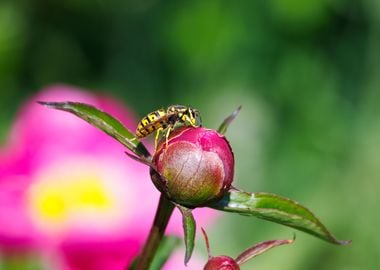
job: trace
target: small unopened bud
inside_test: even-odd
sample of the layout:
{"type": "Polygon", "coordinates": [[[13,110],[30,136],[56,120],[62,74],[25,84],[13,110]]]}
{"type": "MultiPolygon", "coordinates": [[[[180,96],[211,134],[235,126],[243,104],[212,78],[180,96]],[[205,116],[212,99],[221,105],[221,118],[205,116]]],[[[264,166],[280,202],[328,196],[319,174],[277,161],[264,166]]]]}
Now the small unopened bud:
{"type": "Polygon", "coordinates": [[[235,259],[224,255],[215,257],[211,255],[210,246],[207,234],[203,228],[201,228],[203,235],[205,239],[207,251],[209,259],[204,267],[204,270],[240,270],[240,265],[259,255],[264,253],[272,248],[286,244],[290,244],[294,242],[295,236],[291,239],[283,240],[271,240],[262,242],[255,245],[249,248],[244,251],[235,259]]]}
{"type": "Polygon", "coordinates": [[[168,198],[180,204],[192,207],[201,206],[210,202],[218,199],[223,196],[224,192],[230,188],[233,179],[234,167],[234,157],[230,146],[225,137],[214,130],[202,128],[186,127],[171,133],[168,141],[162,140],[153,158],[153,163],[156,167],[159,174],[163,175],[163,180],[151,169],[151,176],[157,188],[168,196],[168,198]]]}
{"type": "Polygon", "coordinates": [[[207,263],[204,267],[204,270],[238,270],[241,268],[240,267],[233,258],[232,258],[228,256],[216,256],[218,257],[213,257],[209,259],[207,263]]]}

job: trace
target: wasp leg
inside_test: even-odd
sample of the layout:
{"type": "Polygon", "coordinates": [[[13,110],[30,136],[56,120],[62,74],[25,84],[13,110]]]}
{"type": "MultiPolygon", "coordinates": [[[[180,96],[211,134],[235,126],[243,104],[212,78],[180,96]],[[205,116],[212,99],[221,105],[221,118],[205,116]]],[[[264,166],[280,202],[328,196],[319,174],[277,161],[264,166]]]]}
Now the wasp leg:
{"type": "Polygon", "coordinates": [[[156,133],[154,146],[155,152],[157,149],[157,144],[159,136],[159,135],[163,130],[162,126],[161,128],[157,129],[157,132],[156,133]]]}
{"type": "Polygon", "coordinates": [[[174,129],[172,125],[169,125],[167,128],[167,130],[165,136],[166,140],[166,144],[165,146],[167,149],[168,143],[168,138],[170,134],[171,130],[173,130],[174,129]]]}
{"type": "Polygon", "coordinates": [[[186,115],[183,117],[185,118],[185,122],[189,123],[189,125],[193,127],[197,127],[196,122],[195,124],[193,120],[192,122],[192,118],[186,115]]]}

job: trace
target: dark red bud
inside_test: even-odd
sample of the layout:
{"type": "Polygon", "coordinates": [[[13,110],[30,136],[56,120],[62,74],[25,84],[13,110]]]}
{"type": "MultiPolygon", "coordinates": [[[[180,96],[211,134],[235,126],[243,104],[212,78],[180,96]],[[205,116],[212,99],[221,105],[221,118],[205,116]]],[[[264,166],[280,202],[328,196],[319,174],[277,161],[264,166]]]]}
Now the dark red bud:
{"type": "Polygon", "coordinates": [[[225,137],[214,130],[202,128],[185,127],[170,134],[168,143],[163,139],[156,152],[153,158],[153,162],[160,174],[163,175],[167,182],[159,180],[154,171],[151,171],[152,178],[157,188],[168,196],[171,200],[184,205],[193,207],[203,205],[209,202],[220,198],[230,187],[233,179],[234,167],[234,157],[230,146],[225,137]]]}
{"type": "Polygon", "coordinates": [[[235,262],[235,260],[230,257],[226,256],[219,256],[215,257],[211,257],[208,261],[204,268],[204,270],[238,270],[240,269],[239,265],[235,262]]]}

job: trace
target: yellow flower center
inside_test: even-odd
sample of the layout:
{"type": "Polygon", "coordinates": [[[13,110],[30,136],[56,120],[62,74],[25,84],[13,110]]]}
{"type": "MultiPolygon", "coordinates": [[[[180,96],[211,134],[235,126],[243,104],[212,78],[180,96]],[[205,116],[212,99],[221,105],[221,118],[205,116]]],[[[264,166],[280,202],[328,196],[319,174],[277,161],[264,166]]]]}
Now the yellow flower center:
{"type": "Polygon", "coordinates": [[[41,229],[50,231],[56,233],[72,227],[83,227],[90,226],[93,228],[113,224],[123,218],[125,211],[122,206],[126,203],[125,195],[122,199],[119,192],[126,189],[120,183],[112,179],[113,175],[109,175],[110,178],[105,179],[107,172],[102,171],[101,165],[94,162],[82,161],[78,162],[60,163],[47,169],[45,168],[36,178],[29,191],[28,198],[28,203],[32,219],[41,229]]]}

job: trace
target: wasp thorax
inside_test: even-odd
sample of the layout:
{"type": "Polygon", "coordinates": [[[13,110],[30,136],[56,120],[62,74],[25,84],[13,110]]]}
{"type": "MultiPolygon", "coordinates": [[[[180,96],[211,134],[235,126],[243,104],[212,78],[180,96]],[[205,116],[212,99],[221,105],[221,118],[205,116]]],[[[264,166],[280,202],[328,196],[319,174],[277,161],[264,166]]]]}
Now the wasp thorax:
{"type": "Polygon", "coordinates": [[[204,270],[238,270],[241,268],[240,267],[234,259],[230,257],[226,256],[216,256],[218,257],[214,257],[210,258],[204,267],[204,270]]]}
{"type": "Polygon", "coordinates": [[[186,127],[175,131],[171,134],[167,143],[164,141],[159,145],[153,158],[153,162],[157,168],[157,171],[163,176],[163,180],[152,170],[151,172],[152,178],[157,188],[168,196],[168,198],[180,204],[192,207],[204,205],[211,201],[219,199],[230,186],[233,179],[234,165],[234,157],[230,146],[225,137],[213,130],[203,128],[186,127]]]}
{"type": "Polygon", "coordinates": [[[188,126],[198,127],[202,126],[200,114],[198,110],[187,106],[181,105],[170,105],[166,110],[162,109],[159,109],[148,114],[148,115],[141,119],[136,129],[136,134],[137,138],[142,138],[156,131],[167,129],[167,128],[172,129],[178,124],[188,126]]]}

